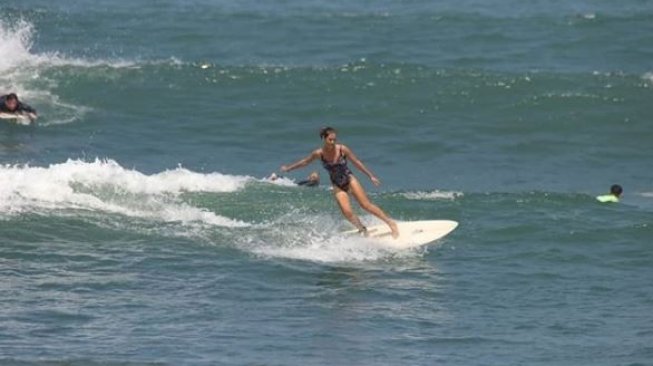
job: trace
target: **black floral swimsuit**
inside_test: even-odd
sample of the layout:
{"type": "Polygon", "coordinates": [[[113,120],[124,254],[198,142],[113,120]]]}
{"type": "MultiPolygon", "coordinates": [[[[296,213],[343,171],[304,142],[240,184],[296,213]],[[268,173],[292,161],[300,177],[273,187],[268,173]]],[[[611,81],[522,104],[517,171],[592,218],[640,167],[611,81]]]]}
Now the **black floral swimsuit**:
{"type": "Polygon", "coordinates": [[[329,162],[325,160],[323,155],[321,155],[321,158],[323,166],[328,172],[330,177],[331,182],[336,186],[345,191],[348,191],[350,183],[350,176],[352,173],[348,167],[346,157],[342,153],[342,146],[338,151],[339,158],[334,162],[329,162]]]}

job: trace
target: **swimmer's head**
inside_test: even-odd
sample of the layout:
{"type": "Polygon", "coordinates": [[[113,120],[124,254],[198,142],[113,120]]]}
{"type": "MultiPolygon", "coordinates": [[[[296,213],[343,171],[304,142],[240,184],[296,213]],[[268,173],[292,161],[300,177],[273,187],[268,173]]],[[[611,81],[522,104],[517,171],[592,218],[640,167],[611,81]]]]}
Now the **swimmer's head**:
{"type": "Polygon", "coordinates": [[[613,184],[610,189],[610,193],[618,197],[619,196],[622,194],[623,190],[621,186],[617,184],[613,184]]]}
{"type": "Polygon", "coordinates": [[[5,101],[5,106],[11,111],[15,111],[18,107],[18,98],[16,94],[15,93],[11,93],[6,96],[5,101]]]}

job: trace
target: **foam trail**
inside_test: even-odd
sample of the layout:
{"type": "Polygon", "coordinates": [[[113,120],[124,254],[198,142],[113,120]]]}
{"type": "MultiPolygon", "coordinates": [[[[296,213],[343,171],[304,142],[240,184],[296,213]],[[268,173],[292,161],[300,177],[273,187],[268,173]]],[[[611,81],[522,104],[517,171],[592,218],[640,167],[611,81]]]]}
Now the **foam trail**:
{"type": "MultiPolygon", "coordinates": [[[[327,216],[307,215],[303,213],[294,212],[278,218],[274,223],[258,232],[251,232],[249,237],[242,237],[237,245],[242,249],[263,257],[268,257],[300,260],[323,263],[344,263],[377,261],[392,258],[410,258],[423,255],[423,249],[416,249],[400,250],[383,246],[370,240],[356,236],[346,236],[341,234],[343,221],[327,216]],[[283,224],[292,221],[292,225],[283,224]]],[[[367,216],[362,218],[364,222],[372,224],[381,222],[374,218],[367,216]]]]}
{"type": "Polygon", "coordinates": [[[71,210],[91,210],[162,222],[200,223],[210,225],[232,227],[249,226],[246,223],[221,216],[202,208],[194,207],[180,200],[179,195],[185,192],[233,192],[243,188],[249,177],[230,176],[217,173],[203,174],[190,171],[181,167],[151,175],[123,168],[113,160],[97,160],[91,162],[72,160],[47,167],[13,166],[0,166],[0,218],[29,212],[49,214],[53,211],[68,215],[71,210]]]}
{"type": "Polygon", "coordinates": [[[459,192],[441,191],[436,190],[432,191],[424,191],[408,192],[400,193],[399,195],[407,199],[412,200],[454,200],[463,196],[463,192],[459,192]]]}

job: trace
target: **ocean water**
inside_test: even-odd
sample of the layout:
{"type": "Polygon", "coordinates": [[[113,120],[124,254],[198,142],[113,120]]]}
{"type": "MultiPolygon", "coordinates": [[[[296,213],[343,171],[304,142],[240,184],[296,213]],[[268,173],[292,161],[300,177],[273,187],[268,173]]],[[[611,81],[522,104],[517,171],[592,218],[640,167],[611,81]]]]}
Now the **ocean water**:
{"type": "MultiPolygon", "coordinates": [[[[653,365],[653,119],[653,1],[425,1],[224,0],[92,1],[1,0],[0,5],[0,93],[13,91],[41,113],[36,126],[0,123],[0,365],[59,366],[110,365],[653,365]],[[347,144],[384,183],[377,188],[355,170],[373,200],[397,220],[450,219],[461,223],[456,231],[430,246],[411,250],[392,250],[338,233],[351,227],[340,215],[318,162],[272,183],[264,177],[320,146],[319,127],[336,126],[340,142],[347,144]],[[621,204],[602,205],[593,200],[616,182],[625,188],[621,204]],[[322,172],[322,186],[309,189],[293,185],[314,170],[322,172]]],[[[378,220],[359,211],[364,222],[372,224],[378,220]]]]}

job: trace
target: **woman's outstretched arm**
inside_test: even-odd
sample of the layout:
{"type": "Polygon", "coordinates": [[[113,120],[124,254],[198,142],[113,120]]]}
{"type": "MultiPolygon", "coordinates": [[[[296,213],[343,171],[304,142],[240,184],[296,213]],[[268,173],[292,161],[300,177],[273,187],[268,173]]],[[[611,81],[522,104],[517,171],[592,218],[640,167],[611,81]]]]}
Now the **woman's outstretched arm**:
{"type": "Polygon", "coordinates": [[[281,170],[282,172],[286,172],[299,168],[303,167],[309,164],[320,156],[320,149],[317,149],[312,152],[306,157],[298,161],[288,165],[283,165],[281,166],[281,170]]]}

